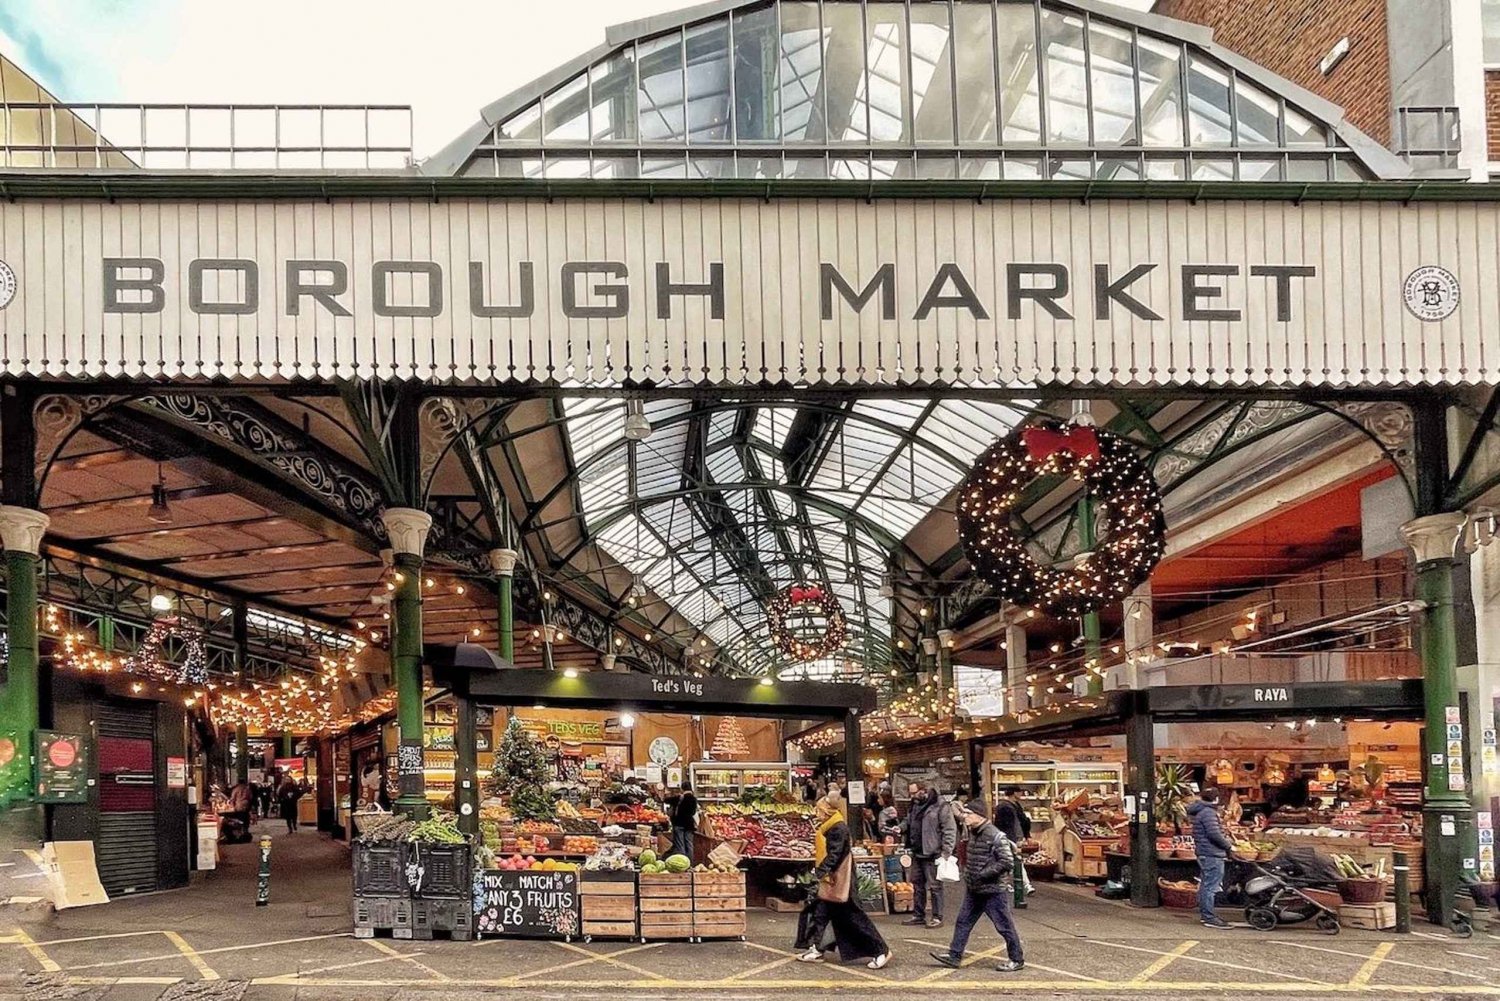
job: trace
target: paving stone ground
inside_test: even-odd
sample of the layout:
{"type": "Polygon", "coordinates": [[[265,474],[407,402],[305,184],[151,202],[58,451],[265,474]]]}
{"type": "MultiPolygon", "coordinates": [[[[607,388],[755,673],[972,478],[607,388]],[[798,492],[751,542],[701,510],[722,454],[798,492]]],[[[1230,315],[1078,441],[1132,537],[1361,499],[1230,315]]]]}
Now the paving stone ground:
{"type": "MultiPolygon", "coordinates": [[[[1411,936],[1350,930],[1332,937],[1298,925],[1261,934],[1246,927],[1211,931],[1180,911],[1143,911],[1094,898],[1086,887],[1046,884],[1018,919],[1029,961],[1020,975],[993,972],[1004,951],[994,930],[982,925],[971,942],[970,964],[955,972],[935,966],[927,952],[946,947],[949,930],[905,927],[897,916],[876,916],[896,958],[876,973],[859,965],[798,963],[791,948],[796,915],[752,910],[746,942],[669,943],[485,940],[480,942],[357,940],[350,936],[348,855],[344,847],[308,831],[275,834],[271,904],[254,907],[254,846],[230,846],[220,870],[199,876],[185,889],[56,913],[39,901],[0,906],[0,1001],[466,1001],[473,999],[600,1001],[783,999],[829,990],[844,998],[906,998],[914,992],[985,996],[998,992],[1059,998],[1323,998],[1355,994],[1370,997],[1500,997],[1500,920],[1463,941],[1424,924],[1411,936]]],[[[0,869],[0,900],[36,895],[33,860],[16,853],[13,864],[0,869]]]]}

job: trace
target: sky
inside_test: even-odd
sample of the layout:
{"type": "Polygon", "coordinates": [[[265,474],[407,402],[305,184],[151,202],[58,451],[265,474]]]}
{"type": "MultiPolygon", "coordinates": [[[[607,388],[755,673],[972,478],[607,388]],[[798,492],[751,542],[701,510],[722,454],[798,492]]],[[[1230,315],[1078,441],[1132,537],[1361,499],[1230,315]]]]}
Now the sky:
{"type": "MultiPolygon", "coordinates": [[[[478,120],[481,107],[603,41],[606,26],[691,6],[695,0],[253,0],[0,0],[0,49],[64,101],[227,103],[387,103],[413,106],[416,155],[429,156],[478,120]]],[[[1151,0],[1126,0],[1133,7],[1147,7],[1151,0]]]]}

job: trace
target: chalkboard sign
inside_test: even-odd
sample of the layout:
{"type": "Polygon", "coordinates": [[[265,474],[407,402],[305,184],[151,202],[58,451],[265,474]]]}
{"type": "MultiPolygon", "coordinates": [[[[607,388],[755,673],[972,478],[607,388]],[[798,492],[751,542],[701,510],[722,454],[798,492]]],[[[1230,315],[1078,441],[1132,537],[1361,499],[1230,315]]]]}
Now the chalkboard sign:
{"type": "Polygon", "coordinates": [[[477,935],[500,935],[543,938],[559,938],[579,935],[580,907],[577,872],[553,872],[482,870],[475,874],[473,900],[475,916],[474,930],[477,935]]]}
{"type": "Polygon", "coordinates": [[[860,907],[867,912],[878,912],[883,913],[887,911],[887,898],[882,855],[854,858],[854,890],[860,907]],[[865,884],[862,892],[860,883],[865,884]]]}

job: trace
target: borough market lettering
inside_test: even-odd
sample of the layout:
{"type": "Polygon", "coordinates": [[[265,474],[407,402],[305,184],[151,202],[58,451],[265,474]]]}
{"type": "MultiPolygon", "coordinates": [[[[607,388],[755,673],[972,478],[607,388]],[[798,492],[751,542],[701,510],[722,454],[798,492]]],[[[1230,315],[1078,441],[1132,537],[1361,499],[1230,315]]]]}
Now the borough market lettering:
{"type": "MultiPolygon", "coordinates": [[[[1104,322],[1121,315],[1151,321],[1164,320],[1165,303],[1152,301],[1144,283],[1160,265],[1136,262],[1123,269],[1096,262],[1090,274],[1078,275],[1067,264],[1043,262],[1003,263],[1003,302],[986,302],[976,291],[968,273],[957,263],[940,263],[932,270],[915,301],[900,302],[896,263],[884,262],[868,274],[849,276],[825,261],[818,271],[820,316],[831,321],[839,312],[878,315],[881,320],[896,320],[899,315],[922,321],[943,310],[965,310],[977,320],[1019,320],[1030,310],[1039,310],[1059,321],[1085,316],[1104,322]]],[[[263,301],[261,266],[252,259],[204,258],[189,260],[185,274],[169,279],[163,259],[147,257],[103,259],[103,312],[147,315],[165,310],[172,280],[185,282],[189,311],[202,315],[251,315],[271,306],[263,301]]],[[[1264,282],[1275,322],[1291,322],[1299,283],[1316,278],[1318,269],[1309,265],[1192,263],[1178,265],[1174,313],[1183,321],[1242,322],[1250,282],[1264,282]]],[[[620,261],[562,262],[555,277],[561,311],[568,318],[613,319],[626,317],[634,309],[630,268],[620,261]]],[[[443,266],[433,261],[385,260],[371,264],[371,312],[380,317],[439,317],[447,308],[443,266]],[[395,279],[410,280],[412,301],[396,301],[395,279]]],[[[349,265],[337,259],[291,259],[284,261],[283,301],[275,306],[288,317],[319,309],[335,317],[351,317],[349,265]]],[[[516,262],[511,301],[495,302],[489,287],[493,274],[485,262],[471,261],[467,267],[467,311],[476,318],[531,318],[537,309],[537,268],[534,261],[516,262]]],[[[648,298],[656,319],[672,319],[675,301],[690,297],[704,299],[710,319],[724,320],[726,279],[723,262],[708,262],[706,280],[690,281],[674,276],[670,262],[654,263],[648,298]]]]}

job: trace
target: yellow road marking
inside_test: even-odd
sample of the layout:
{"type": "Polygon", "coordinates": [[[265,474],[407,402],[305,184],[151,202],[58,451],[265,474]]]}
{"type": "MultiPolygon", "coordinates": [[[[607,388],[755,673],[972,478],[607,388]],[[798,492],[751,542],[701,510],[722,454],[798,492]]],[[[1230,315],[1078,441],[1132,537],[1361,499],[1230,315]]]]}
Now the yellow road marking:
{"type": "Polygon", "coordinates": [[[428,973],[431,977],[441,981],[448,981],[452,978],[420,962],[414,957],[423,953],[410,954],[401,952],[382,942],[374,939],[360,939],[369,945],[391,957],[397,958],[411,965],[428,973]]]}
{"type": "Polygon", "coordinates": [[[760,965],[726,978],[730,980],[742,980],[797,961],[797,954],[793,954],[760,965]]]}
{"type": "Polygon", "coordinates": [[[39,869],[45,870],[45,864],[40,853],[31,849],[22,849],[22,853],[39,869]]]}
{"type": "MultiPolygon", "coordinates": [[[[245,945],[218,947],[211,949],[197,950],[197,955],[204,956],[265,948],[275,946],[335,938],[345,938],[352,937],[347,933],[334,933],[322,935],[299,937],[245,945]]],[[[67,968],[71,972],[116,967],[178,958],[180,952],[134,957],[126,959],[79,965],[67,968]]],[[[43,943],[48,946],[74,942],[91,941],[102,938],[119,938],[140,935],[168,935],[166,931],[158,930],[147,932],[137,932],[69,939],[49,940],[43,943]]]]}
{"type": "Polygon", "coordinates": [[[1138,983],[1145,983],[1184,955],[1198,944],[1198,940],[1188,940],[1151,963],[1135,977],[1131,980],[1138,983]]]}
{"type": "MultiPolygon", "coordinates": [[[[569,969],[592,964],[599,961],[599,955],[590,953],[588,958],[575,960],[554,966],[515,975],[519,979],[553,974],[569,969]]],[[[610,955],[617,956],[658,948],[666,943],[654,942],[619,950],[610,955]]],[[[507,941],[502,939],[493,939],[492,942],[507,941]]]]}
{"type": "MultiPolygon", "coordinates": [[[[882,984],[887,984],[892,982],[887,978],[879,976],[864,969],[843,965],[824,964],[819,964],[823,968],[864,978],[882,984]]],[[[780,956],[784,956],[784,951],[755,942],[745,942],[744,945],[780,956]]]]}
{"type": "MultiPolygon", "coordinates": [[[[1388,964],[1424,970],[1440,972],[1467,979],[1482,980],[1487,979],[1477,975],[1440,967],[1436,967],[1426,964],[1389,959],[1383,961],[1388,964]]],[[[1364,960],[1370,958],[1361,953],[1314,946],[1288,940],[1272,940],[1275,944],[1289,946],[1306,950],[1344,956],[1364,960]]],[[[1453,990],[1446,987],[1442,990],[1453,990]]]]}
{"type": "Polygon", "coordinates": [[[21,928],[15,927],[13,937],[41,966],[45,972],[60,972],[61,968],[57,963],[50,959],[40,946],[21,928]]]}
{"type": "Polygon", "coordinates": [[[586,949],[569,943],[553,941],[552,945],[589,957],[593,960],[650,978],[654,981],[667,981],[669,978],[637,966],[617,960],[612,955],[593,953],[586,949]]]}
{"type": "Polygon", "coordinates": [[[52,939],[44,941],[44,945],[53,946],[81,942],[142,936],[164,934],[159,930],[138,931],[59,939],[52,939]]]}
{"type": "Polygon", "coordinates": [[[203,980],[219,980],[219,976],[183,938],[177,931],[167,930],[162,933],[193,966],[203,980]]]}
{"type": "MultiPolygon", "coordinates": [[[[295,971],[269,978],[266,983],[292,984],[304,977],[346,969],[390,962],[394,960],[403,960],[411,957],[405,954],[395,953],[376,958],[340,964],[304,971],[295,971]]],[[[426,954],[419,952],[411,954],[412,956],[426,954]]]]}
{"type": "Polygon", "coordinates": [[[1350,985],[1364,985],[1368,984],[1373,975],[1395,947],[1394,943],[1386,942],[1378,945],[1373,953],[1363,964],[1350,980],[1350,985]]]}
{"type": "MultiPolygon", "coordinates": [[[[1259,969],[1245,965],[1187,955],[1179,957],[1191,962],[1259,974],[1278,976],[1305,984],[1315,984],[1321,986],[1327,986],[1324,982],[1272,969],[1259,969]]],[[[1153,954],[1159,956],[1169,955],[1161,950],[1091,938],[1090,943],[1109,947],[1153,954]]]]}

